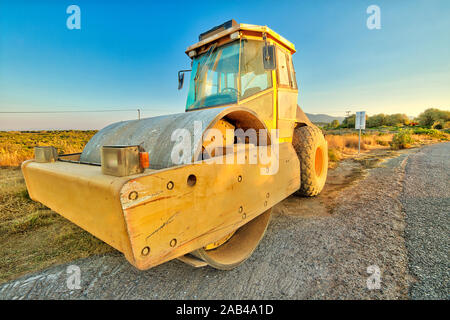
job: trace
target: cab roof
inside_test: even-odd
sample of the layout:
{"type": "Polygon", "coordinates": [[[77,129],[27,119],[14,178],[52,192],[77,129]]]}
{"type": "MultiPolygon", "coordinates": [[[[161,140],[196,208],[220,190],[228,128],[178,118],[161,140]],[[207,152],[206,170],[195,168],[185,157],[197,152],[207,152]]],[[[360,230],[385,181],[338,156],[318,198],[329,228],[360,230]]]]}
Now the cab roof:
{"type": "Polygon", "coordinates": [[[267,38],[271,39],[291,52],[291,54],[296,52],[294,44],[289,41],[271,29],[266,26],[262,26],[247,24],[237,24],[234,20],[230,20],[221,25],[215,27],[199,36],[200,41],[188,47],[185,52],[191,57],[195,56],[195,54],[191,56],[189,53],[195,49],[194,53],[198,53],[199,50],[202,51],[211,44],[216,42],[230,40],[249,37],[256,38],[263,38],[263,34],[265,33],[267,38]]]}

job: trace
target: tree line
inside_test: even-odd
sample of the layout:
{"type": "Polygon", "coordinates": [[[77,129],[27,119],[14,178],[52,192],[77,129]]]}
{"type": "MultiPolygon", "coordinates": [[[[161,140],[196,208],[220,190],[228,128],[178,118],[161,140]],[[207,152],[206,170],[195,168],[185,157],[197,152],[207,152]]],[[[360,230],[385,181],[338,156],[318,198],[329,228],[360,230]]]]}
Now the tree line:
{"type": "MultiPolygon", "coordinates": [[[[450,111],[442,110],[435,108],[429,108],[423,112],[416,118],[412,120],[405,114],[400,113],[388,115],[383,113],[370,116],[366,116],[366,128],[372,128],[384,126],[410,126],[418,125],[430,128],[439,129],[450,128],[450,111]]],[[[338,120],[334,120],[326,127],[331,128],[354,128],[356,115],[352,114],[344,119],[341,125],[338,120]]]]}

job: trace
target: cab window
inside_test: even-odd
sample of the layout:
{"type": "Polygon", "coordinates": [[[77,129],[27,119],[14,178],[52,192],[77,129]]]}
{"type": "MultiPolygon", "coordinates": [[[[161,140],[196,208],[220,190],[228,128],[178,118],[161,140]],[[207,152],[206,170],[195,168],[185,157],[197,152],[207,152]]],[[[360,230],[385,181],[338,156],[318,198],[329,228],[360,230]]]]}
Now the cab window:
{"type": "Polygon", "coordinates": [[[292,61],[292,56],[289,52],[285,51],[280,48],[277,48],[277,58],[276,56],[277,61],[278,83],[281,87],[289,87],[297,90],[297,85],[296,80],[295,73],[292,61]]]}
{"type": "Polygon", "coordinates": [[[290,82],[288,65],[286,57],[286,53],[284,51],[277,47],[276,57],[277,61],[278,77],[278,84],[281,86],[290,86],[290,82]]]}
{"type": "Polygon", "coordinates": [[[272,87],[272,74],[270,70],[265,70],[263,62],[263,50],[264,42],[260,41],[252,41],[242,40],[241,45],[240,77],[240,100],[245,99],[253,95],[272,87]]]}
{"type": "Polygon", "coordinates": [[[291,88],[296,89],[298,88],[296,79],[295,70],[293,66],[292,55],[288,53],[287,52],[288,68],[289,68],[290,84],[291,88]]]}

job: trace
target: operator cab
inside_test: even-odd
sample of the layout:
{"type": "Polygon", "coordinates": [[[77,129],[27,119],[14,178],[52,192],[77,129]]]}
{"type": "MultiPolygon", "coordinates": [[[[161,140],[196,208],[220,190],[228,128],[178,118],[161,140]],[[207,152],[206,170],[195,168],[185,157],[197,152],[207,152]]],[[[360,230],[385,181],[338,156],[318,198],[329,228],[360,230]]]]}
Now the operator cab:
{"type": "Polygon", "coordinates": [[[192,70],[179,71],[179,88],[183,87],[184,71],[191,71],[186,107],[186,111],[215,107],[237,105],[244,106],[255,111],[263,120],[269,128],[286,128],[286,136],[291,136],[293,123],[297,118],[297,105],[298,89],[291,55],[296,52],[294,45],[267,27],[245,24],[237,24],[233,19],[200,35],[199,42],[187,48],[186,53],[192,60],[192,70]],[[279,126],[284,120],[290,124],[279,126]]]}
{"type": "Polygon", "coordinates": [[[236,104],[240,101],[253,95],[272,87],[272,71],[264,69],[263,56],[264,41],[250,40],[243,39],[241,40],[235,40],[218,48],[214,45],[206,52],[193,59],[190,85],[188,95],[186,107],[189,110],[222,105],[236,104]]]}

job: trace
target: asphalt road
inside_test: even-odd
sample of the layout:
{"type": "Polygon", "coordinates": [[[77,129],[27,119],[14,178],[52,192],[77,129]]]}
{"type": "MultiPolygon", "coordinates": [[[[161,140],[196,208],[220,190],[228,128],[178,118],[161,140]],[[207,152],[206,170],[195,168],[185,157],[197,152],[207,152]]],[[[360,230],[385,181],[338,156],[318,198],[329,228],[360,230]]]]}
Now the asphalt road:
{"type": "Polygon", "coordinates": [[[143,272],[135,269],[119,254],[89,257],[66,265],[56,266],[35,274],[26,276],[0,286],[0,299],[233,299],[425,299],[430,298],[449,299],[449,218],[450,208],[449,167],[450,143],[442,143],[400,153],[371,169],[361,171],[360,162],[346,161],[330,173],[326,189],[318,198],[304,199],[292,196],[276,206],[267,234],[251,258],[233,271],[219,271],[209,267],[196,269],[175,260],[143,272]],[[73,272],[66,273],[70,264],[80,267],[80,289],[68,289],[67,282],[74,284],[73,272]]]}
{"type": "Polygon", "coordinates": [[[406,214],[406,229],[405,235],[408,252],[410,272],[418,280],[410,287],[410,296],[414,299],[450,299],[450,261],[449,257],[450,247],[450,142],[439,146],[427,148],[410,158],[405,169],[404,191],[400,199],[406,214]]]}

